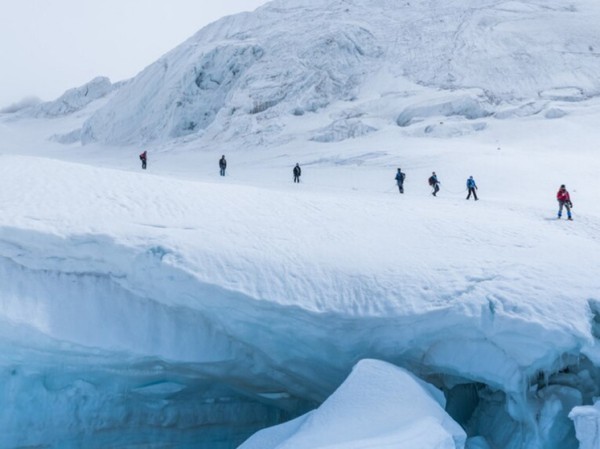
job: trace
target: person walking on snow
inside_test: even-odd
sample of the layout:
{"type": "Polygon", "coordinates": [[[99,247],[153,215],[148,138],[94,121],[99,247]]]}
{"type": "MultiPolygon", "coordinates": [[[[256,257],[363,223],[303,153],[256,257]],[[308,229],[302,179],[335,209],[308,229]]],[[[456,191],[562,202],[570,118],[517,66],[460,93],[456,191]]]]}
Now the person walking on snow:
{"type": "Polygon", "coordinates": [[[432,176],[428,179],[429,184],[433,189],[432,195],[437,197],[437,191],[438,193],[440,189],[439,186],[440,183],[435,172],[432,172],[432,176]]]}
{"type": "Polygon", "coordinates": [[[298,163],[297,163],[295,167],[293,169],[294,183],[300,183],[301,169],[298,163]]]}
{"type": "Polygon", "coordinates": [[[470,176],[466,183],[466,184],[468,191],[468,195],[466,199],[469,200],[471,196],[472,193],[475,201],[477,201],[478,199],[476,192],[477,188],[478,189],[475,181],[472,176],[470,176]]]}
{"type": "Polygon", "coordinates": [[[226,166],[227,168],[227,164],[224,154],[221,159],[219,161],[220,172],[220,176],[225,176],[226,166]]]}
{"type": "Polygon", "coordinates": [[[406,174],[401,171],[401,168],[397,168],[397,173],[395,177],[400,194],[404,193],[403,185],[406,175],[406,174]]]}
{"type": "Polygon", "coordinates": [[[145,170],[147,166],[147,151],[145,151],[139,155],[139,157],[142,163],[142,169],[144,169],[145,170]]]}
{"type": "Polygon", "coordinates": [[[563,206],[567,211],[568,220],[572,220],[571,208],[573,207],[570,197],[569,193],[566,189],[565,184],[561,185],[557,194],[557,200],[559,204],[558,219],[562,217],[563,206]]]}

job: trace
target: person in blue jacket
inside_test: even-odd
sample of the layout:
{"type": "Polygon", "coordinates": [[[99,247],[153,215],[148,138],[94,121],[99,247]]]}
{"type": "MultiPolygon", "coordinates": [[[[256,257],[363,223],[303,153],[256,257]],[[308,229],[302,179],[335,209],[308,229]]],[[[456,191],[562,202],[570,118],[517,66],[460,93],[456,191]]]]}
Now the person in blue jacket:
{"type": "Polygon", "coordinates": [[[400,194],[404,193],[403,185],[406,175],[406,174],[401,171],[401,168],[397,168],[397,173],[395,177],[400,194]]]}
{"type": "Polygon", "coordinates": [[[468,191],[468,195],[466,199],[469,200],[471,196],[471,193],[474,197],[474,200],[477,201],[478,199],[476,191],[477,190],[477,186],[475,181],[471,175],[467,180],[466,184],[468,191]]]}

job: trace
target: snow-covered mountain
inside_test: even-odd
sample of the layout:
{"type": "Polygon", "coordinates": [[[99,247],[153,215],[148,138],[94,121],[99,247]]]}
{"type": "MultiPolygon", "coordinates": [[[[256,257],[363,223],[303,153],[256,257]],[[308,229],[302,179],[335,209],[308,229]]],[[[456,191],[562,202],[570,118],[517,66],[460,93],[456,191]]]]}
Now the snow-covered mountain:
{"type": "Polygon", "coordinates": [[[115,86],[100,78],[53,101],[0,117],[0,448],[167,448],[353,449],[401,447],[429,449],[554,449],[596,448],[600,435],[600,278],[600,208],[596,195],[600,107],[596,27],[600,6],[590,1],[358,1],[277,0],[254,12],[225,18],[203,30],[131,80],[115,86]],[[575,203],[575,222],[556,221],[556,188],[566,182],[575,203]],[[480,202],[465,202],[465,179],[472,174],[479,183],[480,202]],[[442,182],[439,197],[432,198],[426,180],[434,169],[442,182]],[[393,177],[399,165],[407,174],[404,196],[400,196],[393,177]],[[291,169],[298,161],[303,167],[302,184],[291,184],[291,169]],[[226,178],[218,176],[217,160],[225,153],[229,162],[226,178]],[[146,172],[138,167],[142,141],[149,158],[146,172]]]}
{"type": "Polygon", "coordinates": [[[525,1],[437,0],[276,0],[252,13],[227,17],[209,26],[144,70],[83,126],[83,143],[97,141],[114,144],[145,143],[190,135],[205,136],[205,146],[215,139],[246,143],[248,138],[275,143],[290,137],[286,118],[321,112],[321,125],[313,130],[317,139],[327,139],[319,129],[326,126],[339,127],[339,119],[357,118],[358,124],[349,124],[349,132],[337,134],[352,137],[365,130],[397,124],[406,127],[428,115],[464,117],[471,120],[499,112],[499,119],[509,114],[534,114],[545,110],[551,98],[579,100],[600,94],[600,38],[597,30],[600,14],[592,1],[529,0],[525,1]],[[342,116],[330,116],[332,111],[342,116]]]}

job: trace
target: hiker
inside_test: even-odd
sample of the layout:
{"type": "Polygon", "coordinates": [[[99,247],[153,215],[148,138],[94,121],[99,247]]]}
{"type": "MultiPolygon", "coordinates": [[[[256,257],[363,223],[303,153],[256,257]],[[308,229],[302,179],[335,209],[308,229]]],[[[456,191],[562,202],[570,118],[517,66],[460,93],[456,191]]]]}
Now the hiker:
{"type": "Polygon", "coordinates": [[[397,173],[395,177],[400,194],[404,193],[403,185],[406,175],[406,174],[401,171],[401,168],[397,168],[397,173]]]}
{"type": "Polygon", "coordinates": [[[219,161],[220,172],[220,176],[225,176],[226,166],[227,168],[227,164],[224,154],[221,159],[219,161]]]}
{"type": "Polygon", "coordinates": [[[439,186],[440,183],[435,172],[432,172],[432,176],[428,179],[429,184],[433,189],[432,195],[437,197],[437,191],[438,193],[440,189],[439,186]]]}
{"type": "Polygon", "coordinates": [[[145,151],[139,155],[139,157],[142,163],[142,169],[146,169],[147,165],[147,151],[145,151]]]}
{"type": "Polygon", "coordinates": [[[294,182],[295,183],[300,183],[301,169],[298,163],[297,163],[295,167],[293,168],[294,182]]]}
{"type": "Polygon", "coordinates": [[[562,217],[563,206],[567,211],[568,220],[572,220],[571,207],[572,209],[573,205],[571,201],[569,192],[566,189],[565,184],[561,185],[557,194],[557,200],[559,204],[558,219],[562,217]]]}
{"type": "Polygon", "coordinates": [[[476,192],[477,188],[478,189],[475,181],[471,175],[467,180],[466,184],[468,191],[468,195],[466,199],[469,200],[471,196],[471,193],[474,197],[474,200],[477,201],[478,199],[476,192]]]}

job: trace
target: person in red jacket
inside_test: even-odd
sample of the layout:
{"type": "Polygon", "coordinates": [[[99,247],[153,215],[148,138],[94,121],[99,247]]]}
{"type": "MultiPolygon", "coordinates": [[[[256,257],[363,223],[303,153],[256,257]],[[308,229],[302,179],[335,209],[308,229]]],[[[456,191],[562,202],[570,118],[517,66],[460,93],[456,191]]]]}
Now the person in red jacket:
{"type": "Polygon", "coordinates": [[[559,204],[558,219],[560,219],[562,215],[563,207],[566,208],[567,212],[568,220],[572,220],[572,216],[571,212],[572,204],[569,193],[566,189],[566,185],[561,185],[559,190],[557,194],[557,200],[559,204]]]}

